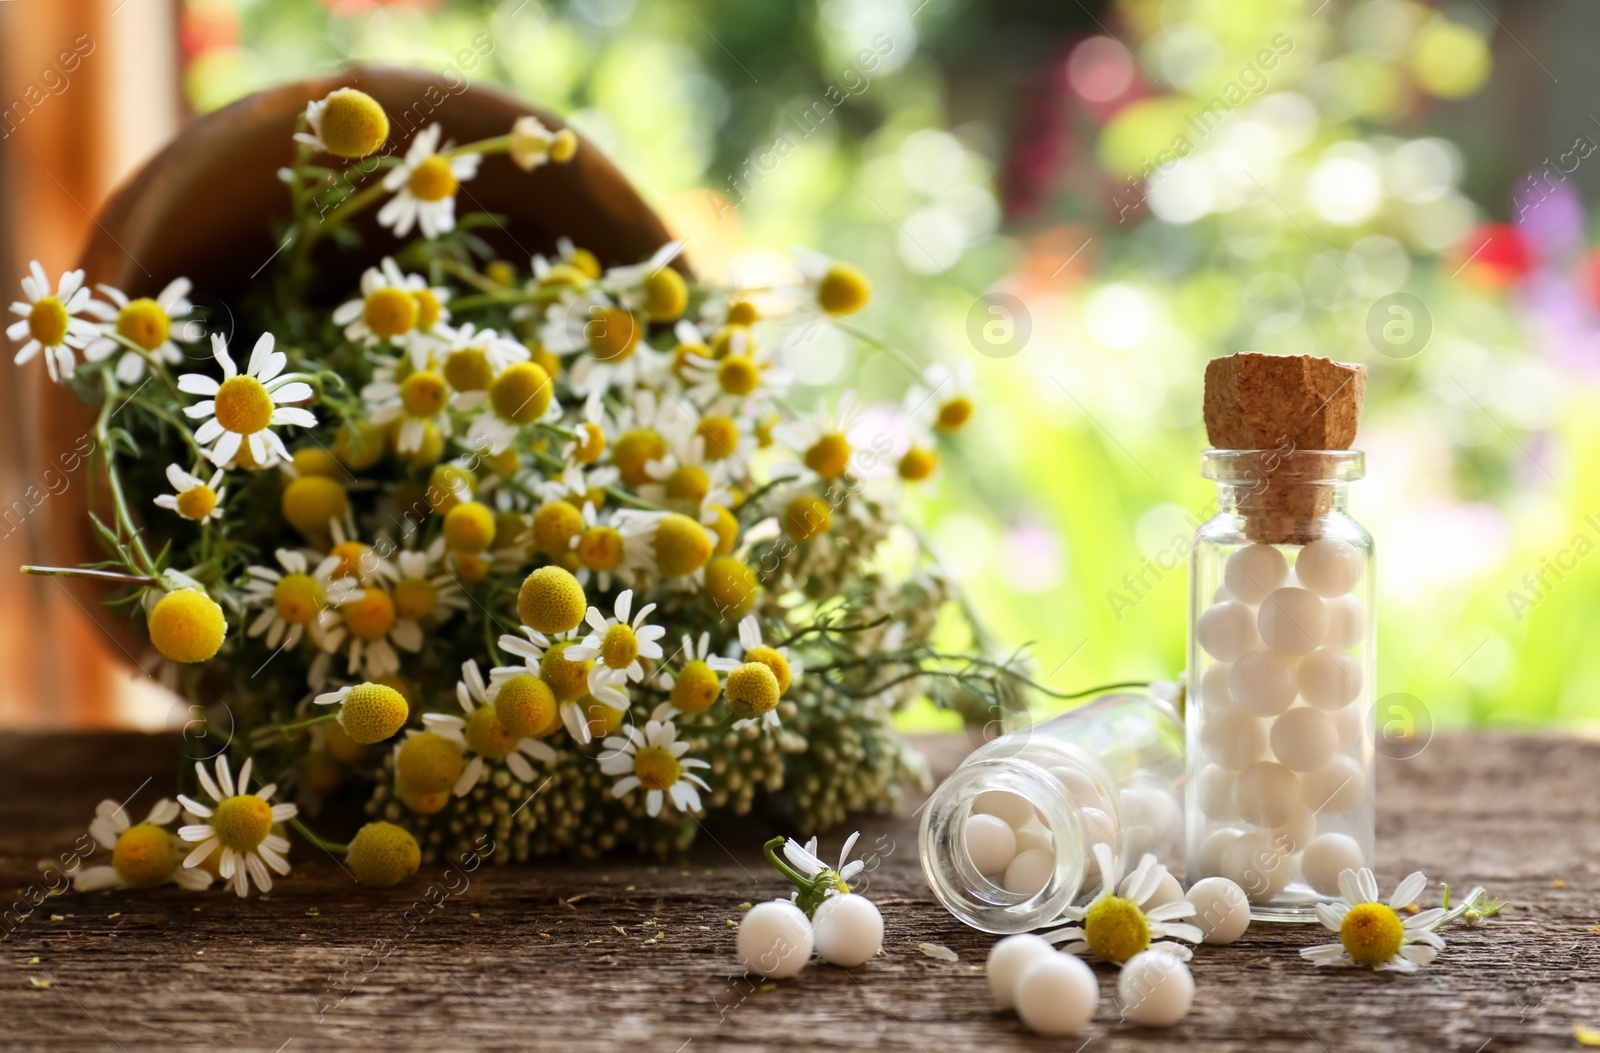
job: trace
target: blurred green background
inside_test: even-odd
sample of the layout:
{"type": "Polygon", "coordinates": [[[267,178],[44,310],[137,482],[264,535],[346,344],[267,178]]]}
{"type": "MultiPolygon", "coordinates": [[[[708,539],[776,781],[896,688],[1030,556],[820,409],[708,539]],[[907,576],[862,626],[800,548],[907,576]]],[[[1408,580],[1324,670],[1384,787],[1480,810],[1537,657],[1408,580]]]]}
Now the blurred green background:
{"type": "Polygon", "coordinates": [[[1600,727],[1600,477],[1600,324],[1582,186],[1600,189],[1600,121],[1584,110],[1600,28],[1591,5],[1233,0],[1091,3],[882,0],[607,0],[399,3],[370,0],[185,0],[185,92],[200,111],[277,81],[359,60],[450,69],[463,49],[489,54],[467,77],[500,84],[562,115],[611,155],[666,218],[702,272],[757,274],[774,254],[801,243],[859,263],[878,285],[862,326],[887,336],[901,354],[814,342],[792,363],[816,397],[849,385],[874,398],[897,399],[921,362],[970,368],[981,406],[974,425],[946,450],[943,480],[908,503],[1001,645],[1032,643],[1035,675],[1063,691],[1135,676],[1175,677],[1184,663],[1185,540],[1214,497],[1198,473],[1201,380],[1206,359],[1240,350],[1321,354],[1367,364],[1371,375],[1361,437],[1370,475],[1353,490],[1353,510],[1379,540],[1381,696],[1406,692],[1441,726],[1489,722],[1600,727]]]}

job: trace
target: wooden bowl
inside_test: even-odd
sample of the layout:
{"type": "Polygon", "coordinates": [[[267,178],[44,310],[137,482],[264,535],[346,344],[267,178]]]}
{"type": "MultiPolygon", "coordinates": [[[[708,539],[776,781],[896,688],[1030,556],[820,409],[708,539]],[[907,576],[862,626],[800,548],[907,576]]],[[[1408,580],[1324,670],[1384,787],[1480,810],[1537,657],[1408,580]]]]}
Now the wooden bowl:
{"type": "MultiPolygon", "coordinates": [[[[289,193],[275,173],[293,160],[293,125],[307,103],[339,87],[356,86],[379,100],[391,118],[391,141],[401,154],[413,135],[436,121],[444,127],[444,140],[463,143],[505,134],[519,115],[532,114],[553,130],[565,123],[502,92],[425,71],[379,67],[353,67],[345,74],[287,84],[257,93],[193,121],[104,205],[80,263],[90,284],[106,283],[132,296],[154,296],[172,279],[185,275],[194,282],[194,302],[210,309],[225,332],[230,306],[250,283],[268,280],[275,250],[270,221],[289,218],[289,193]]],[[[502,226],[479,230],[501,255],[525,267],[531,253],[551,254],[562,235],[595,253],[605,266],[642,261],[670,238],[665,226],[614,166],[582,140],[572,161],[524,172],[503,155],[488,157],[476,177],[463,185],[457,213],[483,210],[504,217],[502,226]]],[[[43,561],[64,567],[104,558],[86,519],[90,486],[102,488],[98,509],[108,507],[103,482],[81,468],[70,486],[50,502],[53,521],[43,561]]],[[[348,296],[362,270],[400,247],[400,241],[374,225],[375,208],[361,216],[362,246],[344,251],[325,238],[317,247],[313,302],[328,306],[348,296]]],[[[74,451],[93,429],[94,413],[69,390],[47,382],[43,395],[45,451],[74,451]]],[[[123,617],[98,608],[105,591],[90,582],[69,582],[76,599],[131,659],[145,645],[123,617]]],[[[257,333],[236,334],[235,353],[247,353],[257,333]]],[[[209,356],[209,346],[195,345],[195,355],[209,356]]]]}

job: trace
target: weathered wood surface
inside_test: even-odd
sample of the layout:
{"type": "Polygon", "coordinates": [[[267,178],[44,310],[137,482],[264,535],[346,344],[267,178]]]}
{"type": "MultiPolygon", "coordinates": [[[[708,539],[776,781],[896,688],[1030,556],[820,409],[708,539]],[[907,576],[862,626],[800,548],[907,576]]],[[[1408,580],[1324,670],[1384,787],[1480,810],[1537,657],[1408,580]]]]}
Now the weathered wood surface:
{"type": "MultiPolygon", "coordinates": [[[[52,897],[4,939],[5,981],[0,986],[0,1048],[11,1050],[189,1049],[308,1050],[622,1050],[669,1053],[698,1049],[1047,1050],[1389,1051],[1575,1049],[1574,1024],[1600,1025],[1600,801],[1600,744],[1551,738],[1475,735],[1437,738],[1420,756],[1380,769],[1380,879],[1385,888],[1415,867],[1462,888],[1481,882],[1514,906],[1478,930],[1454,930],[1448,949],[1420,976],[1312,969],[1295,950],[1323,938],[1315,927],[1256,925],[1239,945],[1198,950],[1195,1009],[1179,1028],[1157,1033],[1118,1023],[1113,972],[1100,968],[1103,999],[1092,1027],[1077,1040],[1039,1040],[990,1006],[980,967],[992,938],[964,928],[935,906],[922,880],[910,817],[864,822],[864,835],[885,857],[868,890],[887,918],[886,954],[853,973],[819,964],[776,986],[745,981],[732,956],[740,903],[775,896],[786,887],[758,858],[764,830],[717,830],[678,865],[615,859],[592,865],[485,866],[463,880],[434,864],[407,886],[379,893],[358,889],[336,863],[297,844],[294,873],[265,902],[168,890],[52,897]],[[434,888],[434,899],[457,890],[407,935],[403,912],[434,888]],[[960,962],[935,961],[917,950],[925,941],[951,947],[960,962]]],[[[101,797],[129,795],[136,819],[169,786],[175,753],[170,741],[133,735],[0,737],[0,877],[8,891],[38,883],[37,859],[71,850],[101,797]]],[[[936,771],[948,770],[965,745],[952,739],[931,742],[936,771]]]]}

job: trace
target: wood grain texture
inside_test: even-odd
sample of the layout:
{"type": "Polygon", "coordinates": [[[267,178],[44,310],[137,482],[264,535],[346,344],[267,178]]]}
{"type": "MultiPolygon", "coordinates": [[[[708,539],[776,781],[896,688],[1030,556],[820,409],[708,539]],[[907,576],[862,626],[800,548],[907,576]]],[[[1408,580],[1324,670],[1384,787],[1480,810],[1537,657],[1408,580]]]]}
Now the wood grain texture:
{"type": "MultiPolygon", "coordinates": [[[[363,891],[326,855],[297,843],[294,873],[264,902],[172,889],[53,897],[29,916],[0,927],[7,973],[0,987],[0,1048],[20,1050],[374,1050],[623,1050],[658,1053],[694,1050],[861,1049],[931,1053],[972,1050],[1459,1051],[1574,1050],[1573,1025],[1600,1021],[1600,866],[1594,851],[1600,745],[1548,737],[1442,736],[1415,758],[1380,768],[1380,881],[1385,889],[1416,867],[1461,889],[1481,882],[1513,906],[1478,930],[1453,929],[1439,961],[1416,977],[1312,968],[1295,951],[1322,938],[1314,927],[1255,925],[1240,944],[1197,951],[1195,1009],[1179,1028],[1153,1033],[1117,1022],[1114,972],[1097,966],[1104,998],[1091,1028],[1077,1040],[1040,1040],[991,1007],[980,967],[993,938],[963,927],[933,904],[920,872],[911,817],[865,821],[863,839],[884,857],[867,888],[887,918],[885,955],[853,972],[815,964],[796,979],[773,985],[742,977],[732,955],[739,904],[783,893],[782,879],[759,861],[760,828],[714,828],[681,863],[659,864],[620,858],[593,865],[426,867],[405,887],[363,891]],[[935,961],[917,950],[922,942],[947,945],[961,960],[935,961]]],[[[34,860],[70,850],[102,796],[128,797],[136,819],[169,787],[176,748],[170,740],[133,735],[0,737],[0,875],[8,891],[40,884],[34,860]]],[[[928,743],[936,772],[948,771],[966,744],[946,738],[928,743]]]]}

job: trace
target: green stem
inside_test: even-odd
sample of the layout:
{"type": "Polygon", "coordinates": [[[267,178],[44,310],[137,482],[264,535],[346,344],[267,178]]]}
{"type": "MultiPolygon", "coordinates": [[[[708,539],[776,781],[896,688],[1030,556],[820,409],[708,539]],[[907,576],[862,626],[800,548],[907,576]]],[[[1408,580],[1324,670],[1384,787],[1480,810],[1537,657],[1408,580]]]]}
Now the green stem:
{"type": "Polygon", "coordinates": [[[301,730],[325,722],[336,719],[338,715],[337,710],[311,718],[288,724],[276,724],[263,726],[260,731],[264,733],[275,731],[283,733],[287,739],[288,732],[301,730]]]}
{"type": "Polygon", "coordinates": [[[810,891],[813,887],[811,879],[799,873],[777,855],[777,850],[787,841],[784,836],[780,835],[772,838],[763,845],[763,852],[769,863],[777,869],[794,884],[803,891],[810,891]]]}
{"type": "Polygon", "coordinates": [[[109,443],[109,421],[118,393],[111,375],[106,373],[106,397],[102,404],[95,428],[96,439],[103,453],[103,458],[117,523],[130,539],[139,563],[139,567],[146,575],[155,575],[155,568],[142,537],[133,523],[116,464],[116,458],[109,443]]]}
{"type": "Polygon", "coordinates": [[[78,577],[127,584],[154,586],[159,584],[159,579],[153,576],[139,576],[89,568],[68,568],[32,565],[21,565],[20,570],[24,574],[61,577],[78,577]]]}
{"type": "Polygon", "coordinates": [[[350,847],[346,844],[325,840],[308,828],[298,817],[289,819],[289,825],[312,845],[330,853],[340,856],[347,855],[350,847]]]}

